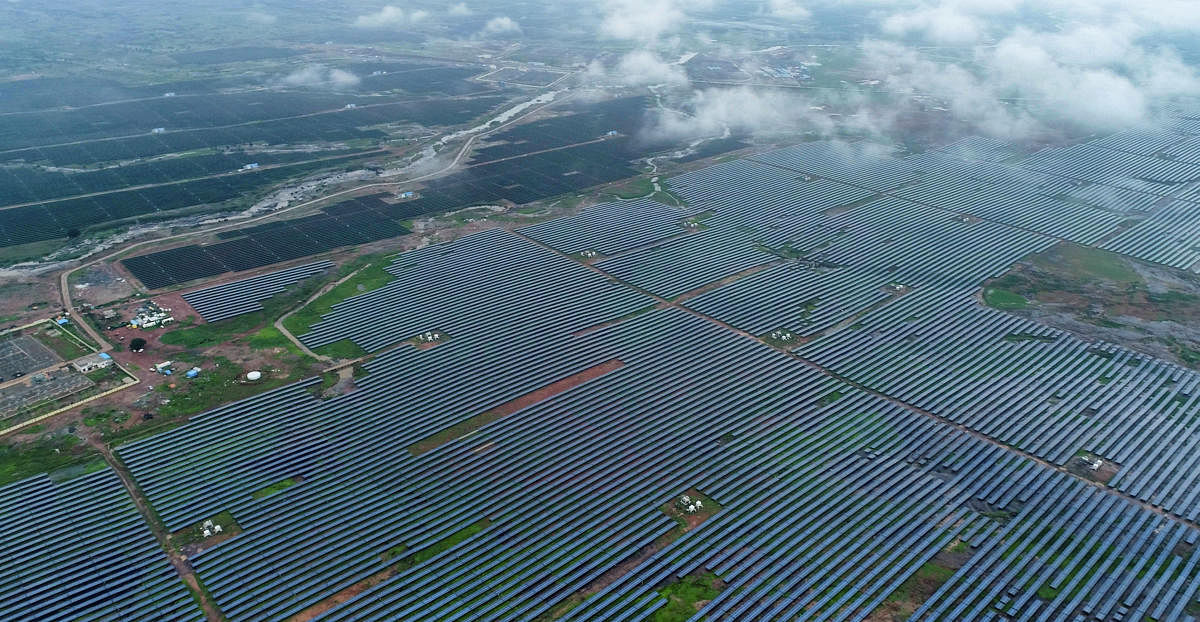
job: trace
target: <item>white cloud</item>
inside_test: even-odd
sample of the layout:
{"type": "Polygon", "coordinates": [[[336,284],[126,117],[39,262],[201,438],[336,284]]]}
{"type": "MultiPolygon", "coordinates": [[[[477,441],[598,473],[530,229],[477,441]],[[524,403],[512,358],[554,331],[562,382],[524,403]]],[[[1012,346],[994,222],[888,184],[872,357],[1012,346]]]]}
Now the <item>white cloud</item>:
{"type": "Polygon", "coordinates": [[[894,35],[903,36],[911,34],[919,34],[931,41],[939,44],[958,45],[975,43],[982,38],[981,26],[972,15],[961,12],[953,6],[923,7],[915,11],[898,13],[891,15],[885,19],[882,25],[884,32],[894,35]]]}
{"type": "Polygon", "coordinates": [[[451,6],[447,11],[448,15],[459,17],[472,15],[473,13],[472,9],[466,4],[461,2],[451,6]]]}
{"type": "Polygon", "coordinates": [[[500,34],[519,33],[521,29],[518,23],[509,17],[505,16],[498,16],[490,19],[484,26],[481,32],[484,34],[500,34]]]}
{"type": "Polygon", "coordinates": [[[354,88],[361,82],[360,78],[352,73],[340,69],[330,68],[320,65],[310,65],[297,70],[278,80],[279,85],[293,87],[324,88],[335,90],[344,90],[354,88]]]}
{"type": "Polygon", "coordinates": [[[768,0],[766,8],[769,15],[776,18],[790,20],[802,20],[807,19],[811,16],[811,12],[801,4],[799,0],[768,0]]]}
{"type": "Polygon", "coordinates": [[[811,110],[806,99],[799,94],[743,88],[697,90],[693,93],[686,107],[691,113],[661,112],[645,133],[651,140],[691,140],[738,134],[768,135],[781,134],[793,136],[812,131],[827,135],[834,127],[828,116],[821,112],[811,110]]]}
{"type": "Polygon", "coordinates": [[[892,41],[868,41],[864,46],[866,65],[894,91],[932,96],[945,102],[955,115],[990,133],[1015,137],[1050,126],[1089,131],[1113,130],[1152,121],[1165,97],[1200,95],[1200,76],[1172,51],[1148,42],[1160,34],[1200,33],[1200,11],[1195,3],[1170,0],[931,0],[847,0],[871,5],[879,18],[881,32],[891,37],[915,37],[932,44],[969,46],[968,55],[962,62],[933,62],[932,57],[892,41]]]}
{"type": "Polygon", "coordinates": [[[278,19],[276,15],[257,10],[251,10],[246,13],[246,20],[252,24],[263,25],[272,25],[277,23],[278,19]]]}
{"type": "Polygon", "coordinates": [[[687,83],[687,78],[681,66],[665,62],[649,50],[637,50],[624,55],[614,67],[606,68],[596,61],[589,65],[584,78],[595,84],[630,86],[666,85],[677,86],[687,83]]]}
{"type": "Polygon", "coordinates": [[[688,10],[707,8],[712,3],[708,0],[604,0],[603,5],[604,16],[600,24],[600,33],[606,37],[650,43],[656,41],[664,35],[678,29],[686,20],[688,10]]]}
{"type": "Polygon", "coordinates": [[[406,11],[393,5],[386,5],[377,12],[358,16],[354,21],[354,25],[361,28],[393,28],[411,25],[421,21],[429,16],[428,11],[420,10],[406,11]]]}

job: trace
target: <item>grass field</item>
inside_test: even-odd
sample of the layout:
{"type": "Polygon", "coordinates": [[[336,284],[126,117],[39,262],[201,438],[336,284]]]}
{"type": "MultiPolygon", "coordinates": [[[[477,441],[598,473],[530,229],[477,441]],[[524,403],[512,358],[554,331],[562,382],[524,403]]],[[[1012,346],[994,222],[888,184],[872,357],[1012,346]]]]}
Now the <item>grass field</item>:
{"type": "Polygon", "coordinates": [[[237,316],[214,323],[188,326],[183,325],[161,336],[162,343],[193,349],[207,348],[228,342],[231,338],[260,329],[250,338],[252,347],[263,348],[279,346],[295,348],[280,332],[269,325],[277,318],[306,299],[322,285],[322,279],[312,278],[298,284],[275,296],[262,302],[263,310],[237,316]]]}
{"type": "Polygon", "coordinates": [[[1034,263],[1051,270],[1072,281],[1094,281],[1101,280],[1119,284],[1139,284],[1144,281],[1137,272],[1130,268],[1125,259],[1118,254],[1094,248],[1080,246],[1073,244],[1059,244],[1052,251],[1036,256],[1034,263]]]}
{"type": "Polygon", "coordinates": [[[85,444],[77,436],[61,433],[47,435],[31,443],[18,445],[14,444],[0,444],[0,486],[42,473],[50,473],[52,479],[65,479],[103,468],[103,463],[98,452],[85,444]]]}
{"type": "Polygon", "coordinates": [[[284,327],[294,335],[299,336],[309,332],[312,325],[320,321],[322,315],[332,311],[332,306],[348,298],[381,288],[395,278],[384,269],[391,264],[394,256],[368,255],[359,258],[343,267],[338,273],[342,276],[358,270],[352,277],[317,298],[285,319],[283,323],[284,327]]]}
{"type": "Polygon", "coordinates": [[[290,477],[263,488],[252,493],[252,497],[256,499],[265,498],[276,494],[302,481],[300,477],[290,477]]]}
{"type": "Polygon", "coordinates": [[[667,605],[655,611],[649,619],[653,622],[683,622],[690,619],[696,614],[701,603],[711,600],[718,596],[723,585],[721,579],[711,572],[703,571],[686,576],[677,581],[672,582],[659,589],[659,593],[668,599],[667,605]]]}
{"type": "Polygon", "coordinates": [[[94,350],[83,346],[74,333],[62,326],[43,325],[44,328],[37,329],[34,334],[35,338],[53,351],[66,362],[90,353],[94,350]]]}
{"type": "Polygon", "coordinates": [[[204,370],[197,378],[176,380],[176,389],[170,389],[166,383],[158,385],[158,389],[169,402],[160,406],[157,413],[162,417],[180,417],[202,412],[223,404],[252,396],[300,379],[300,369],[284,376],[266,375],[258,382],[247,382],[243,380],[243,369],[223,357],[215,357],[206,364],[204,370]]]}
{"type": "Polygon", "coordinates": [[[988,287],[984,291],[984,300],[987,305],[997,309],[1007,310],[1024,308],[1028,305],[1028,301],[1021,295],[1006,289],[988,287]]]}

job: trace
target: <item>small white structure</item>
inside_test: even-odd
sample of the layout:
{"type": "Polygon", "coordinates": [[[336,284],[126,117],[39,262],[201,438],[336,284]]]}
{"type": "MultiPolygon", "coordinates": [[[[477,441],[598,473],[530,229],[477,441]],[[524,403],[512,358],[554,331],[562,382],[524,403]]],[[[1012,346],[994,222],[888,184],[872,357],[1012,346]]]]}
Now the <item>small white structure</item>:
{"type": "Polygon", "coordinates": [[[254,370],[256,371],[251,371],[246,374],[246,379],[250,381],[257,381],[261,379],[262,375],[261,371],[254,370]]]}
{"type": "Polygon", "coordinates": [[[73,368],[82,373],[86,373],[111,366],[113,363],[111,356],[106,353],[100,352],[87,355],[74,360],[71,363],[73,368]]]}
{"type": "Polygon", "coordinates": [[[780,341],[790,341],[794,339],[795,335],[791,331],[784,329],[779,329],[770,333],[770,338],[780,341]]]}
{"type": "Polygon", "coordinates": [[[431,343],[439,341],[444,337],[440,332],[436,331],[428,331],[423,333],[418,336],[418,341],[425,343],[431,343]]]}

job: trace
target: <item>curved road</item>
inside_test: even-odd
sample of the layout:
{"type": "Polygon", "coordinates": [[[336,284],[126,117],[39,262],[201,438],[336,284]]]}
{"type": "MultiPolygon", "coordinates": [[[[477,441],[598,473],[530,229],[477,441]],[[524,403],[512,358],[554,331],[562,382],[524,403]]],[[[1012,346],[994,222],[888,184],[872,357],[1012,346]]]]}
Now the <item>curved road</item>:
{"type": "MultiPolygon", "coordinates": [[[[296,205],[271,212],[262,216],[214,226],[210,228],[187,232],[135,243],[95,258],[63,271],[60,275],[60,289],[63,308],[74,319],[80,316],[72,301],[69,284],[70,275],[79,270],[113,258],[134,249],[148,245],[159,244],[163,242],[219,232],[227,229],[236,228],[278,216],[284,213],[310,206],[322,201],[370,188],[422,181],[449,172],[458,166],[479,137],[488,135],[506,128],[562,99],[557,99],[519,114],[507,122],[489,130],[470,136],[460,149],[451,163],[436,171],[410,179],[385,182],[375,182],[361,185],[313,199],[296,205]]],[[[86,321],[79,320],[75,322],[100,346],[101,351],[109,351],[113,346],[86,321]]]]}

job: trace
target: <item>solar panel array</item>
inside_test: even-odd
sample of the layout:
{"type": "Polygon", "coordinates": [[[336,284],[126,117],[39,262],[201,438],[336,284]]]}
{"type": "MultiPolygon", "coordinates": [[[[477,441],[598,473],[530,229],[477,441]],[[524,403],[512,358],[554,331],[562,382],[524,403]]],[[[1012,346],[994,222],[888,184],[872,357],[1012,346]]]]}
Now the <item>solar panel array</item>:
{"type": "Polygon", "coordinates": [[[334,264],[328,261],[322,261],[297,266],[186,293],[181,296],[206,322],[210,323],[262,310],[261,302],[284,291],[290,286],[332,268],[334,264]]]}
{"type": "Polygon", "coordinates": [[[664,240],[685,233],[684,219],[696,211],[670,206],[649,199],[639,199],[631,201],[606,203],[588,207],[576,215],[557,219],[518,229],[524,234],[567,254],[593,251],[602,255],[609,255],[664,240]]]}
{"type": "MultiPolygon", "coordinates": [[[[1097,399],[1109,441],[1086,446],[1134,473],[1106,492],[914,409],[908,402],[956,422],[966,414],[996,411],[1011,428],[1020,403],[997,403],[997,391],[1022,394],[985,376],[958,379],[936,363],[990,348],[1019,353],[1061,344],[1062,334],[974,305],[967,281],[1051,240],[1015,230],[1027,246],[982,259],[977,267],[933,270],[915,292],[866,314],[863,328],[838,331],[801,351],[858,381],[848,361],[951,396],[981,388],[959,411],[892,385],[880,386],[904,405],[855,388],[681,308],[630,315],[653,301],[533,244],[496,229],[400,256],[390,269],[398,281],[340,304],[306,340],[312,344],[348,338],[372,350],[434,328],[452,337],[430,351],[400,346],[372,361],[358,392],[322,402],[297,385],[210,413],[183,428],[121,448],[120,454],[171,529],[229,509],[246,532],[194,558],[198,573],[228,617],[278,619],[298,613],[396,563],[380,556],[393,548],[405,558],[472,524],[487,526],[453,548],[411,566],[322,616],[331,620],[425,617],[436,619],[526,619],[542,615],[673,529],[674,521],[658,509],[683,490],[700,489],[725,509],[617,577],[566,615],[568,619],[639,619],[666,604],[655,588],[702,567],[718,573],[726,587],[699,612],[713,619],[778,619],[802,613],[841,618],[872,612],[908,577],[956,541],[966,543],[970,557],[924,606],[927,617],[966,619],[1002,612],[1017,618],[1137,609],[1164,614],[1184,609],[1195,596],[1175,586],[1199,583],[1194,528],[1135,504],[1139,483],[1162,478],[1162,456],[1139,459],[1125,406],[1097,399]],[[613,360],[621,366],[422,454],[405,450],[421,439],[528,392],[613,360]],[[917,348],[913,336],[960,324],[962,340],[945,344],[946,353],[870,364],[880,338],[917,348]],[[255,499],[251,491],[298,474],[304,481],[274,497],[255,499]],[[222,447],[218,452],[183,452],[183,447],[222,447]],[[1013,332],[1035,338],[1019,342],[1003,339],[1013,332]]],[[[935,234],[920,228],[934,222],[966,231],[1001,224],[957,222],[938,210],[888,199],[833,216],[849,221],[846,249],[830,248],[832,256],[873,247],[886,232],[915,241],[935,234]]],[[[1062,379],[1025,360],[996,359],[989,368],[1049,383],[1062,379]]],[[[1074,392],[1070,410],[1092,393],[1075,380],[1053,390],[1074,392]]],[[[963,421],[989,438],[998,433],[980,418],[963,421]]],[[[1028,430],[1029,437],[1072,438],[1066,431],[1028,430]]],[[[1063,373],[1090,374],[1093,370],[1064,359],[1063,373]]],[[[1120,383],[1164,377],[1159,366],[1120,383]]],[[[978,240],[958,244],[973,251],[990,235],[979,229],[978,240]]],[[[1094,357],[1084,344],[1064,350],[1094,357]]],[[[1188,464],[1179,464],[1174,479],[1187,478],[1188,464]]],[[[1009,441],[1024,450],[1026,435],[1009,441]]]]}
{"type": "Polygon", "coordinates": [[[975,160],[992,161],[1001,161],[1010,159],[1022,153],[1017,149],[1002,141],[992,138],[977,136],[970,136],[945,146],[938,150],[957,157],[975,160]]]}
{"type": "Polygon", "coordinates": [[[189,245],[124,259],[121,263],[149,289],[156,289],[231,272],[238,272],[320,253],[344,246],[380,240],[407,234],[409,230],[399,223],[397,213],[404,210],[403,203],[392,204],[381,200],[381,194],[346,200],[324,207],[321,214],[238,229],[218,234],[224,241],[206,245],[189,245]]]}
{"type": "Polygon", "coordinates": [[[790,170],[800,171],[841,182],[878,191],[893,190],[907,183],[917,180],[918,176],[911,166],[902,160],[890,156],[890,149],[868,143],[814,142],[751,156],[751,160],[790,170]]]}
{"type": "Polygon", "coordinates": [[[1101,245],[1103,248],[1142,259],[1182,269],[1195,269],[1200,261],[1200,204],[1187,201],[1173,201],[1147,219],[1101,245]]]}
{"type": "Polygon", "coordinates": [[[1190,165],[1158,156],[1185,139],[1132,133],[1076,148],[1079,162],[1052,151],[1013,164],[1011,147],[992,141],[971,141],[903,159],[871,146],[809,143],[679,176],[666,182],[687,208],[635,201],[598,205],[576,215],[510,232],[490,230],[398,255],[388,269],[395,281],[337,304],[302,339],[310,348],[347,339],[375,355],[351,393],[319,400],[313,378],[202,414],[186,425],[116,450],[168,529],[177,530],[228,510],[244,531],[190,560],[217,606],[231,620],[322,619],[534,619],[555,611],[567,620],[643,620],[670,605],[662,586],[704,569],[720,578],[716,596],[698,604],[693,620],[862,619],[881,612],[927,566],[958,556],[912,617],[919,620],[1187,620],[1200,604],[1200,373],[1114,345],[1088,341],[978,304],[979,285],[1023,256],[1067,239],[1189,268],[1190,214],[1190,165]],[[694,489],[721,508],[685,529],[662,508],[694,489]],[[1095,482],[1079,468],[1080,455],[1101,457],[1112,478],[1095,482]],[[796,333],[796,342],[776,349],[757,339],[780,328],[796,333]],[[434,348],[403,343],[431,330],[444,337],[434,348]],[[606,256],[589,266],[565,257],[586,249],[606,256]],[[291,477],[300,482],[265,498],[255,492],[291,477]]]}
{"type": "Polygon", "coordinates": [[[0,487],[0,524],[6,526],[0,540],[0,620],[205,620],[203,614],[172,567],[112,469],[105,469],[59,484],[42,475],[0,487]]]}

